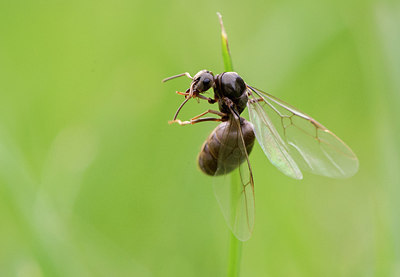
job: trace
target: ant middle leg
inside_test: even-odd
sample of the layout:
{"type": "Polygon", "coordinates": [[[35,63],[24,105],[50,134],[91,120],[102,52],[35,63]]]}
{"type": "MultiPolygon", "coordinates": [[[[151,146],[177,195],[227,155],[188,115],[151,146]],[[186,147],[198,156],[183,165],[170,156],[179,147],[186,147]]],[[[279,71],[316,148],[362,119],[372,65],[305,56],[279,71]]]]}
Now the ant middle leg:
{"type": "Polygon", "coordinates": [[[206,111],[194,117],[189,121],[182,121],[178,119],[176,119],[168,122],[171,124],[174,123],[177,123],[181,125],[195,124],[200,122],[211,121],[224,121],[228,116],[228,115],[219,111],[209,109],[209,110],[206,111]],[[220,118],[211,118],[213,117],[205,118],[200,118],[203,116],[209,113],[214,114],[220,116],[220,118]]]}
{"type": "Polygon", "coordinates": [[[219,111],[209,109],[209,110],[206,111],[192,118],[191,120],[194,120],[199,118],[209,113],[217,115],[221,117],[222,118],[227,117],[228,115],[219,111]]]}
{"type": "Polygon", "coordinates": [[[188,121],[182,121],[178,119],[171,121],[169,121],[169,124],[176,123],[178,123],[180,125],[191,125],[202,122],[211,121],[215,121],[220,122],[223,120],[220,118],[214,118],[210,117],[208,118],[201,118],[188,121]]]}

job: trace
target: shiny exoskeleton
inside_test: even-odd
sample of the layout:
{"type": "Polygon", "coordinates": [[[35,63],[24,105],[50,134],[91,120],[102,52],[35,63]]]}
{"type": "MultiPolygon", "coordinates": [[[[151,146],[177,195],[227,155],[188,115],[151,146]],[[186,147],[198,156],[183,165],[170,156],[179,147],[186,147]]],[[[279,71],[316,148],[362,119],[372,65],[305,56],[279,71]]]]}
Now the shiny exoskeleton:
{"type": "Polygon", "coordinates": [[[213,86],[214,94],[214,99],[209,99],[210,104],[218,100],[219,111],[227,115],[222,117],[222,123],[216,127],[204,143],[198,158],[198,163],[201,170],[208,175],[212,176],[226,174],[237,168],[240,164],[246,160],[246,156],[251,152],[254,144],[255,137],[252,123],[239,116],[246,107],[248,99],[246,91],[246,85],[242,78],[235,72],[225,72],[215,76],[209,71],[203,70],[198,73],[194,78],[194,89],[199,93],[203,92],[213,86]],[[246,151],[244,151],[243,142],[245,146],[246,151]]]}
{"type": "MultiPolygon", "coordinates": [[[[198,157],[198,163],[201,170],[208,175],[212,176],[226,174],[232,171],[245,161],[246,157],[242,150],[240,145],[241,141],[239,140],[240,136],[237,125],[227,120],[216,127],[204,143],[198,157]],[[224,156],[222,160],[220,154],[224,156]]],[[[253,131],[253,127],[251,123],[243,118],[241,118],[241,129],[247,153],[248,155],[250,153],[254,145],[255,136],[253,131]]]]}

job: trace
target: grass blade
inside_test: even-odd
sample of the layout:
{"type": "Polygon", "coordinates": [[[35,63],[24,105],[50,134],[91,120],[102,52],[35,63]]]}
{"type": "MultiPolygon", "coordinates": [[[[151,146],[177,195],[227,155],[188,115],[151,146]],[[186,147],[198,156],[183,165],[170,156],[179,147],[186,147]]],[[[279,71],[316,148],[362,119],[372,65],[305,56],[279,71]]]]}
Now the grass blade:
{"type": "MultiPolygon", "coordinates": [[[[228,268],[227,277],[239,277],[242,249],[242,242],[237,239],[231,231],[230,234],[230,238],[229,255],[228,268]]],[[[224,27],[222,19],[222,15],[217,11],[221,28],[222,55],[224,64],[224,72],[233,71],[232,61],[229,49],[228,40],[227,34],[224,27]]],[[[233,186],[239,178],[237,170],[235,170],[231,175],[231,185],[233,186]]],[[[231,199],[235,198],[232,194],[231,199]]]]}

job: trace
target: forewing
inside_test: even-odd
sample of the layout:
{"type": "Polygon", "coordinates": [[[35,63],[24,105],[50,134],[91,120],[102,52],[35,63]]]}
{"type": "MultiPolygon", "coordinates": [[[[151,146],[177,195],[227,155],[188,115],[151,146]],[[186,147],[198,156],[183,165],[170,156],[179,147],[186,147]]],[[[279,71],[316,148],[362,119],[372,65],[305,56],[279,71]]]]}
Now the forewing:
{"type": "Polygon", "coordinates": [[[239,240],[244,241],[248,240],[251,236],[254,224],[254,184],[250,165],[248,159],[248,155],[245,147],[242,133],[240,128],[240,124],[238,120],[231,120],[226,123],[226,127],[222,135],[218,138],[221,143],[221,147],[218,154],[218,164],[216,173],[214,179],[213,186],[216,197],[226,221],[229,227],[233,233],[239,240]],[[230,171],[233,167],[237,167],[234,171],[230,171]]]}
{"type": "Polygon", "coordinates": [[[308,115],[279,99],[271,95],[249,86],[248,87],[249,100],[248,105],[251,120],[255,127],[255,133],[258,140],[264,151],[273,164],[286,174],[292,177],[300,179],[302,174],[298,169],[300,168],[315,174],[321,175],[334,178],[345,178],[354,175],[358,169],[358,159],[351,149],[339,138],[333,133],[308,115]],[[283,153],[277,157],[268,153],[271,152],[283,153]],[[282,163],[280,157],[284,156],[287,162],[282,163]],[[301,175],[296,175],[298,171],[301,175]]]}
{"type": "Polygon", "coordinates": [[[287,145],[281,137],[279,133],[274,126],[268,114],[264,110],[261,102],[258,102],[256,98],[250,93],[248,105],[250,119],[253,124],[256,137],[268,159],[280,170],[285,174],[296,179],[302,179],[302,174],[296,163],[290,154],[287,145]]]}

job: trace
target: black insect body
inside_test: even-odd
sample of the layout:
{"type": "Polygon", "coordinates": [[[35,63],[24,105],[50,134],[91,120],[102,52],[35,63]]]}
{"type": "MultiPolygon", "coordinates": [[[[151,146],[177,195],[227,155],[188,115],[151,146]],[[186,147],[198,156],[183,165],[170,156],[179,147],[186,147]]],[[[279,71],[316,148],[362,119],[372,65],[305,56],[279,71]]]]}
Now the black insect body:
{"type": "Polygon", "coordinates": [[[203,145],[198,158],[198,163],[201,170],[205,173],[212,176],[217,175],[226,174],[235,169],[246,160],[247,156],[253,148],[255,137],[252,124],[240,116],[247,104],[248,99],[246,86],[242,78],[236,72],[226,72],[215,76],[213,84],[214,94],[214,99],[218,99],[218,103],[220,112],[224,113],[228,116],[223,117],[226,121],[217,126],[207,139],[203,145]],[[234,118],[239,118],[239,123],[233,122],[234,118]],[[219,152],[226,157],[219,159],[219,152]],[[246,151],[243,151],[242,142],[245,146],[246,151]],[[220,168],[218,171],[218,162],[220,168]],[[243,142],[240,140],[242,136],[243,142]]]}
{"type": "Polygon", "coordinates": [[[285,174],[296,179],[303,179],[301,169],[316,174],[334,178],[345,178],[354,175],[358,169],[358,159],[349,147],[333,133],[311,117],[272,95],[261,91],[245,83],[243,79],[235,72],[225,72],[214,76],[211,71],[203,70],[192,77],[187,72],[162,80],[165,81],[182,76],[186,76],[192,79],[190,87],[184,92],[176,92],[186,97],[178,109],[171,123],[177,123],[181,125],[194,124],[207,121],[214,121],[221,122],[212,132],[202,146],[198,159],[198,163],[201,170],[208,175],[215,176],[214,188],[216,195],[226,219],[236,237],[241,240],[247,240],[251,234],[254,222],[254,187],[253,176],[248,156],[252,149],[256,138],[267,157],[275,166],[285,174]],[[219,110],[208,110],[188,121],[182,121],[177,118],[179,111],[190,98],[196,98],[206,100],[211,104],[218,103],[219,110]],[[232,183],[226,175],[236,169],[239,171],[240,179],[237,187],[232,187],[232,183]],[[202,94],[212,87],[214,91],[214,98],[208,98],[202,94]],[[249,112],[250,122],[240,116],[247,106],[249,112]],[[219,117],[202,117],[207,114],[213,114],[219,117]],[[232,194],[238,199],[231,199],[232,194]]]}
{"type": "Polygon", "coordinates": [[[201,170],[206,174],[213,176],[224,174],[226,174],[237,168],[242,163],[246,160],[246,153],[250,154],[251,151],[254,145],[255,136],[253,130],[253,125],[243,118],[240,118],[240,131],[236,124],[229,121],[223,122],[216,127],[204,143],[198,157],[198,163],[201,170]],[[241,141],[237,139],[242,135],[244,143],[246,147],[246,152],[243,152],[240,145],[241,141]],[[225,157],[225,160],[219,159],[219,153],[224,153],[225,157]],[[220,169],[218,171],[218,164],[220,169]]]}
{"type": "Polygon", "coordinates": [[[229,114],[231,109],[227,106],[229,102],[232,101],[235,109],[234,110],[238,115],[242,113],[246,107],[248,99],[247,92],[247,88],[245,83],[241,77],[235,72],[225,72],[215,76],[214,83],[213,87],[215,96],[218,99],[219,109],[221,112],[229,114]],[[230,101],[227,100],[223,98],[228,98],[230,101]]]}

